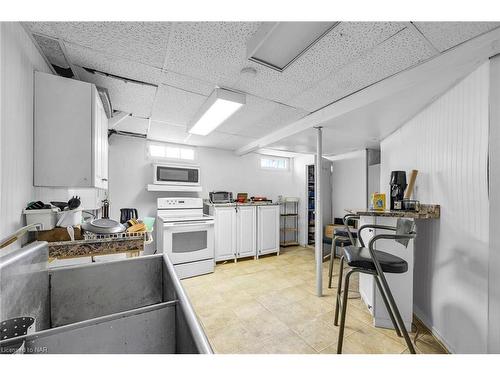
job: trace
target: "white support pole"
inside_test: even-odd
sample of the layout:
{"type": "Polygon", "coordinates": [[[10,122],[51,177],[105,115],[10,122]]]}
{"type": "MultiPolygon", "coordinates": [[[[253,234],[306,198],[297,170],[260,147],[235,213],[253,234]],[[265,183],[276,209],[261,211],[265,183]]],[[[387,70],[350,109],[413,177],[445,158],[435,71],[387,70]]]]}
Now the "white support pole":
{"type": "Polygon", "coordinates": [[[321,179],[322,149],[322,127],[320,126],[314,128],[317,129],[317,152],[315,158],[315,212],[315,250],[316,272],[316,286],[317,294],[320,298],[322,295],[322,278],[323,238],[323,230],[321,202],[321,179]]]}

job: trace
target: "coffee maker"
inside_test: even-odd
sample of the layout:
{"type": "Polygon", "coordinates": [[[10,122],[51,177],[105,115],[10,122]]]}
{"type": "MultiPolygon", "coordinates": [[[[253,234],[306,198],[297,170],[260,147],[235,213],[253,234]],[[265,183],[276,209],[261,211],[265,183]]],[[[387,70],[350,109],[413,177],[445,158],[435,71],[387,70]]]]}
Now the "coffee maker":
{"type": "Polygon", "coordinates": [[[390,185],[391,189],[390,204],[390,210],[402,210],[402,203],[404,196],[404,192],[407,186],[406,177],[406,171],[392,171],[391,174],[390,185]]]}

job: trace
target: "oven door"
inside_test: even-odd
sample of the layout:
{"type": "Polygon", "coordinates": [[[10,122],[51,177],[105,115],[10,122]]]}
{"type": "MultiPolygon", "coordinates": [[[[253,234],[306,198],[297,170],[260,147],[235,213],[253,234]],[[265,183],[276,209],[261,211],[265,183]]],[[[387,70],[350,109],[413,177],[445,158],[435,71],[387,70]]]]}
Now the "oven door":
{"type": "Polygon", "coordinates": [[[198,167],[186,166],[168,165],[154,164],[154,184],[187,185],[195,186],[200,185],[200,170],[198,167]]]}
{"type": "Polygon", "coordinates": [[[208,221],[206,222],[165,223],[163,227],[163,252],[167,253],[173,264],[179,264],[209,259],[214,259],[214,221],[208,221]]]}

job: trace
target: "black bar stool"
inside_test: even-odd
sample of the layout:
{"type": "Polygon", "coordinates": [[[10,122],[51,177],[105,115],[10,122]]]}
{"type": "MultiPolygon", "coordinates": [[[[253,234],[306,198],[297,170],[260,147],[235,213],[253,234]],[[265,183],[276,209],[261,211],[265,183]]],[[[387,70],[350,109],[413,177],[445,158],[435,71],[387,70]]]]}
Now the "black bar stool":
{"type": "Polygon", "coordinates": [[[396,241],[407,247],[410,240],[416,237],[416,232],[414,232],[414,221],[407,219],[398,218],[396,227],[381,225],[363,225],[358,230],[358,238],[361,246],[348,246],[343,249],[344,253],[340,260],[339,276],[334,323],[338,327],[339,309],[341,310],[339,336],[337,346],[337,353],[341,355],[342,351],[343,339],[347,306],[349,289],[349,280],[351,275],[356,272],[368,274],[373,276],[396,332],[398,336],[401,336],[401,332],[409,349],[410,353],[415,354],[415,350],[407,331],[385,277],[384,273],[405,273],[408,269],[408,263],[403,259],[396,256],[373,248],[376,241],[382,239],[391,239],[396,241]],[[394,231],[396,234],[380,234],[373,237],[366,248],[361,236],[361,231],[368,228],[379,229],[394,231]],[[342,287],[342,281],[344,260],[351,269],[345,275],[343,290],[342,287]]]}
{"type": "Polygon", "coordinates": [[[334,260],[336,256],[336,248],[340,247],[343,255],[343,248],[351,245],[355,245],[355,241],[357,237],[357,233],[352,233],[349,227],[349,222],[355,222],[359,220],[359,216],[354,214],[348,214],[344,216],[343,221],[346,230],[341,231],[334,229],[332,240],[330,255],[329,266],[329,277],[328,288],[332,289],[333,268],[334,260]]]}

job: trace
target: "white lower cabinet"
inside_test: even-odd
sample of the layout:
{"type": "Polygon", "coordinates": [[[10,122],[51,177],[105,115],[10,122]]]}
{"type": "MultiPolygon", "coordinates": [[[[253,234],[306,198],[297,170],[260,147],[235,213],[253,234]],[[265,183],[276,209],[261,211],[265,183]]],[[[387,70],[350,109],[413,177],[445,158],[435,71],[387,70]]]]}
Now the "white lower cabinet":
{"type": "Polygon", "coordinates": [[[208,213],[215,217],[215,261],[221,261],[249,257],[257,257],[261,255],[272,253],[279,253],[279,205],[262,206],[236,205],[214,206],[212,205],[208,207],[208,213]]]}
{"type": "Polygon", "coordinates": [[[215,207],[212,214],[215,218],[214,232],[215,240],[215,261],[221,261],[231,259],[235,259],[236,255],[236,207],[215,207]]]}
{"type": "Polygon", "coordinates": [[[236,231],[237,233],[236,238],[237,246],[236,251],[237,258],[253,256],[256,257],[257,240],[256,235],[256,207],[248,206],[238,206],[237,209],[236,221],[237,225],[236,231]]]}
{"type": "Polygon", "coordinates": [[[268,206],[257,206],[257,257],[264,254],[275,253],[279,254],[280,247],[279,243],[280,239],[279,232],[279,205],[270,205],[268,206]]]}

